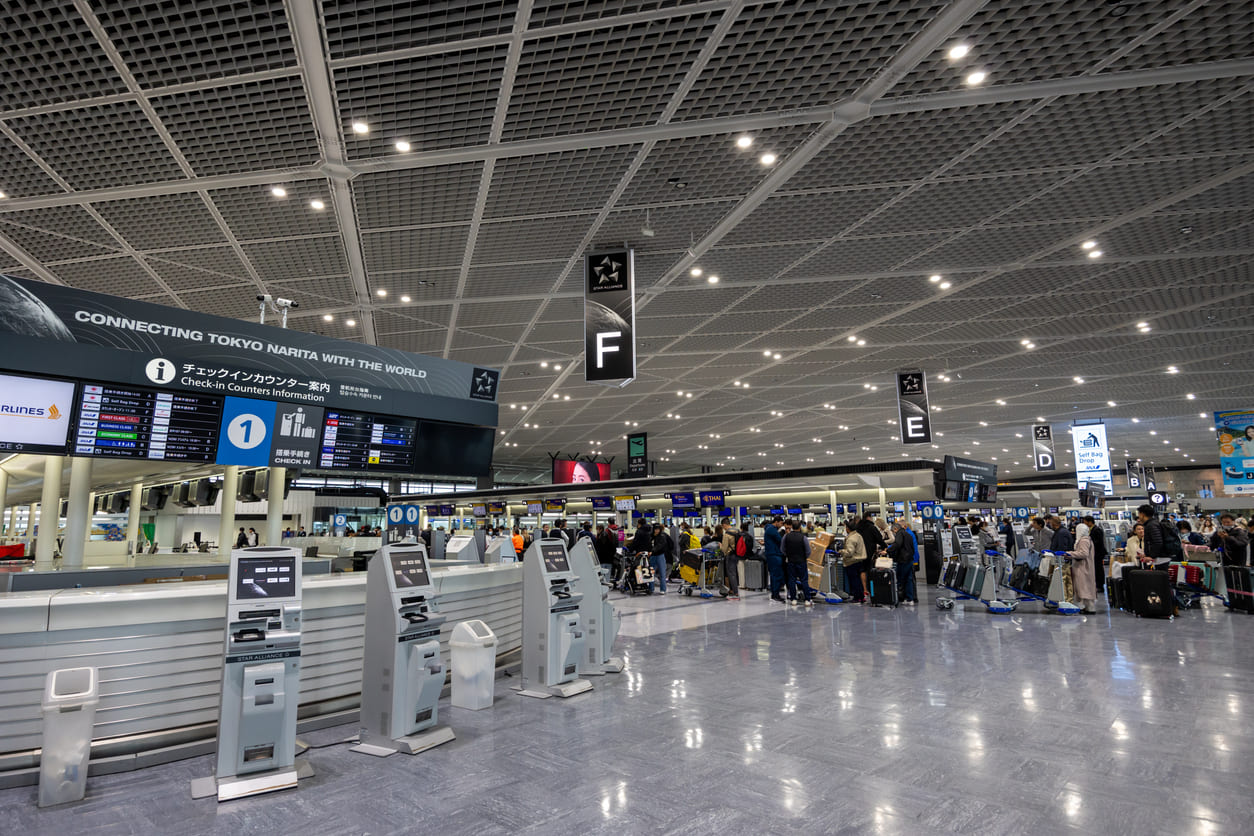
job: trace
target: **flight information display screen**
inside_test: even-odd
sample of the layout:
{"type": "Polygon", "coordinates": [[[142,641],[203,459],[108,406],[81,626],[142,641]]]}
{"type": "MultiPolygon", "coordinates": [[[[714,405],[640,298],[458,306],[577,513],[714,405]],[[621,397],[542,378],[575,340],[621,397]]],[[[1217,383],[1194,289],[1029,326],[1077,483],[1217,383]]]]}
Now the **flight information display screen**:
{"type": "Polygon", "coordinates": [[[546,572],[550,574],[570,572],[570,568],[565,547],[561,543],[553,542],[541,542],[541,551],[546,572]]]}
{"type": "Polygon", "coordinates": [[[394,550],[389,554],[395,587],[398,591],[420,587],[429,586],[430,580],[426,564],[421,550],[413,549],[398,552],[394,550]]]}
{"type": "Polygon", "coordinates": [[[78,456],[100,456],[202,463],[213,462],[216,455],[223,402],[222,398],[208,395],[150,390],[108,385],[85,384],[79,399],[73,452],[78,456]]]}
{"type": "Polygon", "coordinates": [[[328,410],[325,415],[319,462],[319,468],[364,471],[414,472],[416,420],[328,410]]]}
{"type": "Polygon", "coordinates": [[[292,598],[296,596],[295,570],[295,557],[288,556],[278,557],[241,557],[238,561],[238,575],[236,581],[235,596],[237,600],[292,598]]]}

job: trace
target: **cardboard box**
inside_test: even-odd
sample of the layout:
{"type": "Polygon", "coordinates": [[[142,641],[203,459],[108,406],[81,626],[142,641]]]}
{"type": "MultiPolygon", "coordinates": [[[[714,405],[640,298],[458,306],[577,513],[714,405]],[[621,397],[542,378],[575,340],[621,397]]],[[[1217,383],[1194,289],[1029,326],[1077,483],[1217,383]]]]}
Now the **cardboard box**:
{"type": "Polygon", "coordinates": [[[818,532],[811,540],[811,547],[807,562],[810,588],[821,591],[831,591],[824,588],[823,581],[826,551],[833,541],[833,535],[828,532],[818,532]]]}

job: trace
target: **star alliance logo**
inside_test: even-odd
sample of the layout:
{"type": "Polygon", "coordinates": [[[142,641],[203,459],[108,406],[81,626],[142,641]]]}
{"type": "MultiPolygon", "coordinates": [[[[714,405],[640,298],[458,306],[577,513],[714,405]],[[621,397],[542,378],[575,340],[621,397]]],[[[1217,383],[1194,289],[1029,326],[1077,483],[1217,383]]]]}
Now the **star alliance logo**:
{"type": "Polygon", "coordinates": [[[627,288],[626,253],[612,253],[600,257],[594,256],[589,258],[589,292],[623,290],[627,288]]]}
{"type": "Polygon", "coordinates": [[[473,399],[487,400],[491,401],[496,399],[499,376],[499,372],[480,368],[475,368],[472,376],[470,396],[473,399]]]}
{"type": "Polygon", "coordinates": [[[922,394],[923,388],[923,379],[921,374],[912,373],[910,374],[903,374],[899,379],[902,395],[917,395],[922,394]]]}
{"type": "Polygon", "coordinates": [[[1051,427],[1044,425],[1039,425],[1034,428],[1034,435],[1036,440],[1050,440],[1051,436],[1051,427]]]}

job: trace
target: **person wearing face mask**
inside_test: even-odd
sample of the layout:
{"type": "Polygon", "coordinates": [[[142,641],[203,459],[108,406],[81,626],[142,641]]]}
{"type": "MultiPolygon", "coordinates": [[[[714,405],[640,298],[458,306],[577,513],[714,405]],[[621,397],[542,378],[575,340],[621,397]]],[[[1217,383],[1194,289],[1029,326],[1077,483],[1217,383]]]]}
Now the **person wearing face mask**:
{"type": "Polygon", "coordinates": [[[1236,566],[1246,566],[1250,541],[1248,532],[1244,527],[1236,525],[1235,519],[1231,513],[1225,513],[1220,516],[1220,523],[1210,541],[1210,547],[1217,551],[1221,549],[1223,556],[1222,561],[1223,565],[1236,566]]]}

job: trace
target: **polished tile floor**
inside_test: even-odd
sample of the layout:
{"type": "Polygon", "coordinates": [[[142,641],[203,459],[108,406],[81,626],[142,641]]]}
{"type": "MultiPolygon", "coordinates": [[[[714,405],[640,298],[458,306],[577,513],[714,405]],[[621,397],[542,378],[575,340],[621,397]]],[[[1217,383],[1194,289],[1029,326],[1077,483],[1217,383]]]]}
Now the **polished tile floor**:
{"type": "Polygon", "coordinates": [[[92,780],[86,801],[38,811],[33,787],[0,792],[0,832],[75,834],[319,834],[690,833],[972,833],[1233,834],[1254,832],[1254,796],[1249,789],[1254,737],[1245,724],[1254,707],[1254,619],[1212,606],[1170,622],[1141,620],[1119,612],[1070,617],[1030,612],[993,616],[978,608],[942,612],[927,603],[891,611],[852,605],[788,608],[751,592],[738,602],[669,596],[621,598],[623,674],[595,680],[596,690],[566,701],[519,698],[499,679],[495,707],[478,713],[441,707],[458,740],[417,757],[369,758],[335,744],[356,732],[348,725],[305,736],[308,743],[332,745],[308,753],[319,774],[294,791],[224,804],[190,800],[188,781],[212,770],[210,757],[92,780]]]}

